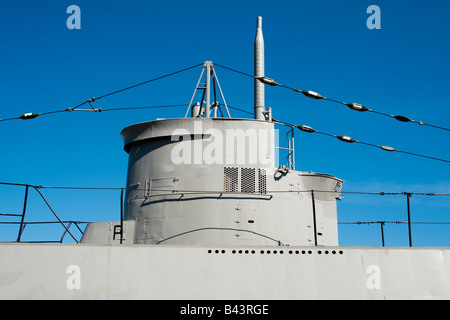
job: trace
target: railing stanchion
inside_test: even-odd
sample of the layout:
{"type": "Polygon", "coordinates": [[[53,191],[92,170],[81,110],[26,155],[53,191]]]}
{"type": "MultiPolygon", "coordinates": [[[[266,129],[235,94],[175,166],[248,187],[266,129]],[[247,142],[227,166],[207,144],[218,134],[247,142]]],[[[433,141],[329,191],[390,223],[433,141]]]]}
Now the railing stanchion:
{"type": "Polygon", "coordinates": [[[412,240],[411,227],[411,223],[410,206],[410,198],[412,194],[410,193],[405,193],[407,197],[407,202],[408,220],[408,224],[409,242],[409,246],[412,247],[412,240]]]}
{"type": "Polygon", "coordinates": [[[318,245],[317,240],[317,231],[316,214],[315,203],[314,190],[311,190],[312,202],[313,219],[313,223],[314,241],[316,247],[318,245]]]}
{"type": "Polygon", "coordinates": [[[23,232],[24,219],[26,211],[27,201],[28,195],[29,185],[26,185],[24,201],[23,211],[22,214],[21,221],[20,223],[18,236],[16,242],[20,242],[22,232],[23,232]]]}
{"type": "Polygon", "coordinates": [[[120,227],[120,244],[122,244],[123,240],[123,202],[124,190],[122,187],[121,191],[120,202],[120,227]]]}

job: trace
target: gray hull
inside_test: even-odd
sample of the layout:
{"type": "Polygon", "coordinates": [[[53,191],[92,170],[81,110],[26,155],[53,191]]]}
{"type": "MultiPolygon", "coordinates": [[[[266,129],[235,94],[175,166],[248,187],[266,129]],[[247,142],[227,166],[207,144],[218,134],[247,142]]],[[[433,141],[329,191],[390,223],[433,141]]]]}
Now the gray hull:
{"type": "Polygon", "coordinates": [[[450,299],[450,249],[438,248],[304,247],[190,247],[165,245],[102,246],[83,244],[1,244],[0,249],[0,299],[187,299],[191,300],[242,299],[439,299],[450,299]]]}

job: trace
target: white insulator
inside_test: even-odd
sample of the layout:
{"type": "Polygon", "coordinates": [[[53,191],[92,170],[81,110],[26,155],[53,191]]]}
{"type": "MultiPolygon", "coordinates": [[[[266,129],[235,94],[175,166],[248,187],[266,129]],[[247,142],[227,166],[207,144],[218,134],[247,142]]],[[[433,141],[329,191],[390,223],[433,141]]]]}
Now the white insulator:
{"type": "Polygon", "coordinates": [[[344,142],[353,143],[353,142],[357,142],[356,140],[351,137],[347,136],[340,135],[342,136],[337,136],[338,139],[344,142]]]}
{"type": "Polygon", "coordinates": [[[362,105],[357,103],[348,103],[344,104],[346,105],[351,109],[353,110],[362,112],[363,111],[368,111],[368,109],[362,105]]]}
{"type": "Polygon", "coordinates": [[[266,84],[272,86],[277,86],[281,85],[279,84],[274,80],[270,78],[265,77],[261,77],[257,79],[264,84],[266,84]]]}
{"type": "Polygon", "coordinates": [[[316,132],[316,130],[315,130],[311,127],[305,125],[301,125],[296,127],[302,131],[307,132],[316,132]]]}
{"type": "Polygon", "coordinates": [[[308,90],[304,91],[301,91],[304,95],[310,98],[315,99],[323,99],[323,96],[316,92],[308,90]]]}
{"type": "Polygon", "coordinates": [[[386,151],[397,151],[396,149],[389,146],[380,146],[378,147],[386,151]]]}

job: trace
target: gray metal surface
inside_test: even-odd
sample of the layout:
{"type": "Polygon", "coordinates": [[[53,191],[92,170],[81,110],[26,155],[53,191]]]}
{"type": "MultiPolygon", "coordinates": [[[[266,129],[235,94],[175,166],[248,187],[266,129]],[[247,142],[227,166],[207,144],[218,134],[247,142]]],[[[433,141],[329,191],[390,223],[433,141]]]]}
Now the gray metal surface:
{"type": "Polygon", "coordinates": [[[437,299],[450,299],[450,250],[446,248],[412,248],[308,247],[217,247],[145,245],[126,246],[0,244],[0,299],[221,299],[437,299]]]}

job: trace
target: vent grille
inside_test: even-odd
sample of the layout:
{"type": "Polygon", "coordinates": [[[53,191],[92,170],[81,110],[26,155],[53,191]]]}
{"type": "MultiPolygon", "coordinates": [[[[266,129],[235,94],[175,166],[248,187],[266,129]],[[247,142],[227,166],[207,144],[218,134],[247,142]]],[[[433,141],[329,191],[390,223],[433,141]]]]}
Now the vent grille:
{"type": "Polygon", "coordinates": [[[229,167],[224,167],[224,192],[233,192],[254,193],[267,194],[267,182],[266,169],[247,168],[229,167]]]}
{"type": "Polygon", "coordinates": [[[239,182],[238,173],[238,168],[232,167],[225,167],[224,170],[224,191],[229,192],[238,192],[238,180],[239,182]]]}
{"type": "Polygon", "coordinates": [[[266,194],[266,170],[264,169],[258,169],[258,183],[259,193],[262,194],[266,194]]]}
{"type": "Polygon", "coordinates": [[[241,192],[248,193],[255,193],[255,169],[253,168],[241,168],[241,192]]]}

